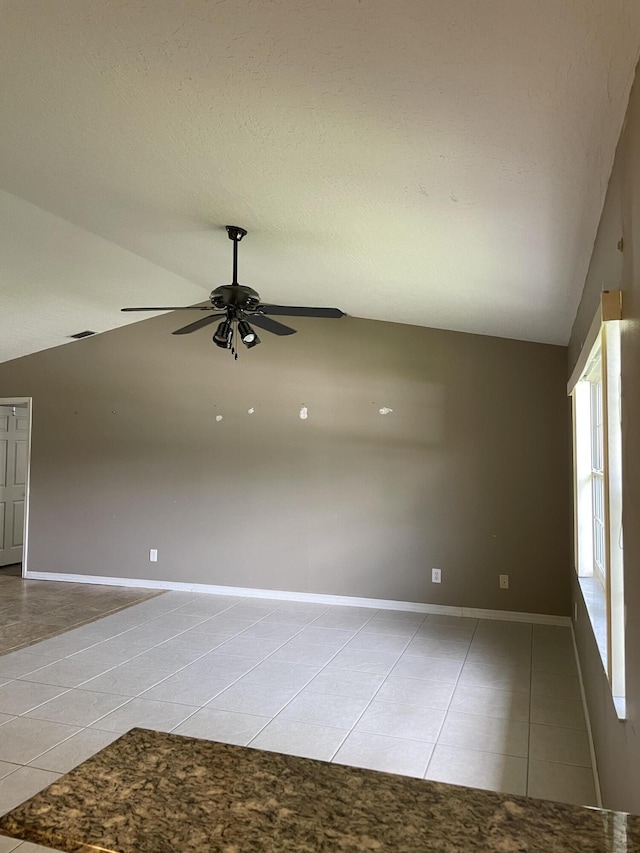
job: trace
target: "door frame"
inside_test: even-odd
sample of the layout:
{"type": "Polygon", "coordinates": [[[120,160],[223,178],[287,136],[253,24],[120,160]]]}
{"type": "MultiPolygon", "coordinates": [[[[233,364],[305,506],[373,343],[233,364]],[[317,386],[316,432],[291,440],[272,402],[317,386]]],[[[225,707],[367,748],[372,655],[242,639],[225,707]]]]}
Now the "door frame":
{"type": "Polygon", "coordinates": [[[9,406],[27,404],[28,429],[27,444],[27,466],[25,488],[25,498],[22,559],[22,578],[27,577],[28,559],[28,542],[29,520],[30,494],[31,460],[32,432],[32,397],[0,397],[0,406],[9,406]]]}

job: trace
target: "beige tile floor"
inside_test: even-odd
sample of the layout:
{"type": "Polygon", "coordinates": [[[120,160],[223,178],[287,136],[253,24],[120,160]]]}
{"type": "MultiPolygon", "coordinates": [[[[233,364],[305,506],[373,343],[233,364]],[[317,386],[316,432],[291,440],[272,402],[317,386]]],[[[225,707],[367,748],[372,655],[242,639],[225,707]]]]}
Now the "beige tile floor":
{"type": "MultiPolygon", "coordinates": [[[[597,803],[570,628],[293,602],[170,592],[0,658],[0,814],[15,806],[135,725],[435,780],[588,805],[597,803]]],[[[17,842],[0,837],[0,852],[13,850],[17,842]]],[[[22,844],[19,853],[33,853],[44,848],[22,844]]]]}

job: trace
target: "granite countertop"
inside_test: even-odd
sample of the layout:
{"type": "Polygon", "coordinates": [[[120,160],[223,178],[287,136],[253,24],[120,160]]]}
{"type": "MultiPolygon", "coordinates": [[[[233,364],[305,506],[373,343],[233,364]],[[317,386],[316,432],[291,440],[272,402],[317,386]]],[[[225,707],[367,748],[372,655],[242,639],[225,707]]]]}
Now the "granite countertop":
{"type": "Polygon", "coordinates": [[[294,853],[385,851],[400,853],[497,851],[501,853],[573,851],[581,853],[640,853],[640,817],[482,791],[135,728],[0,820],[0,832],[71,853],[94,851],[126,853],[294,853]]]}

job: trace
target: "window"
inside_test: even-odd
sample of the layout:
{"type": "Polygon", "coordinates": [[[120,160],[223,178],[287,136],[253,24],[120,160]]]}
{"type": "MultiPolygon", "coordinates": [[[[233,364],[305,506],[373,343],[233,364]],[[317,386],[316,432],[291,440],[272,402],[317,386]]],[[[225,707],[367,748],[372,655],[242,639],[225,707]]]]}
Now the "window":
{"type": "Polygon", "coordinates": [[[620,334],[621,294],[605,292],[568,388],[572,398],[574,463],[574,502],[576,570],[604,667],[608,677],[619,716],[624,716],[624,601],[623,578],[621,417],[620,376],[620,334]]]}

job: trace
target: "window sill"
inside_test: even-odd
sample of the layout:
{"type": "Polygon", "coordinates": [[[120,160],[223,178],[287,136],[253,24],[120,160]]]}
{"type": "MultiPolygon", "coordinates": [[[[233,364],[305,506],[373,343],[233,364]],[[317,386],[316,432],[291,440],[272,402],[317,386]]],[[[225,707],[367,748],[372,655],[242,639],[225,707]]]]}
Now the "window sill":
{"type": "Polygon", "coordinates": [[[613,697],[614,704],[619,721],[626,721],[626,697],[617,697],[613,697]]]}
{"type": "MultiPolygon", "coordinates": [[[[606,600],[605,593],[600,583],[593,577],[579,577],[578,580],[590,621],[606,677],[608,671],[607,656],[607,634],[606,611],[606,600]]],[[[617,715],[619,720],[626,720],[626,704],[625,697],[612,696],[617,715]]]]}

